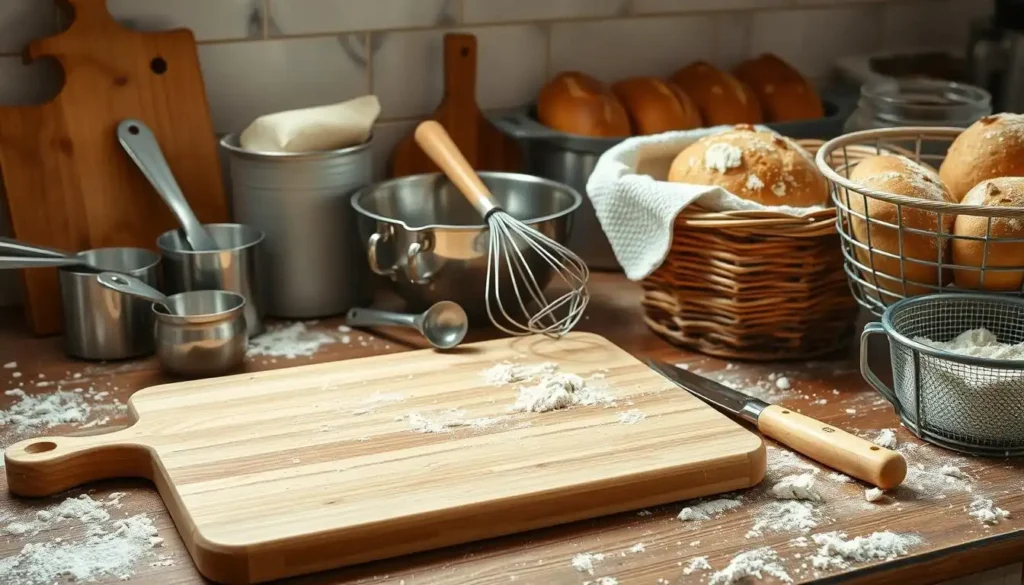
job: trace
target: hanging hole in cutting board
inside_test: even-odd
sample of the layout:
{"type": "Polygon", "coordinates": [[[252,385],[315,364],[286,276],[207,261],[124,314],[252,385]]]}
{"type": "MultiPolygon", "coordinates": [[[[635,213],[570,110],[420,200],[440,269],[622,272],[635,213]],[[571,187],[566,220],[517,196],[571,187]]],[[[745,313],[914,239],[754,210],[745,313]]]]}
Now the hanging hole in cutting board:
{"type": "Polygon", "coordinates": [[[51,441],[40,441],[42,442],[33,443],[25,447],[25,452],[32,454],[47,452],[56,449],[57,445],[51,441]]]}
{"type": "Polygon", "coordinates": [[[167,70],[167,64],[165,60],[161,57],[156,57],[150,61],[150,69],[158,75],[164,74],[167,70]]]}

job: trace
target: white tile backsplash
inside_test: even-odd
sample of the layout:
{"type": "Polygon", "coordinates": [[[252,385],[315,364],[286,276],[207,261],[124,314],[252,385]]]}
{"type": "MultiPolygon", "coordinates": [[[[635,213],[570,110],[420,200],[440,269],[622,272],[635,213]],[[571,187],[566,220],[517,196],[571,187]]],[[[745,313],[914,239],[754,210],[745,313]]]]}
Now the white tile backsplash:
{"type": "Polygon", "coordinates": [[[758,13],[753,16],[748,50],[752,55],[772,51],[791,63],[805,75],[812,78],[826,77],[832,70],[834,61],[839,57],[867,52],[879,47],[882,34],[880,23],[882,6],[867,4],[824,9],[809,9],[774,11],[758,13]]]}
{"type": "Polygon", "coordinates": [[[163,30],[179,28],[190,28],[198,41],[263,38],[263,0],[107,0],[108,11],[124,25],[137,30],[163,30]]]}
{"type": "Polygon", "coordinates": [[[449,24],[458,21],[459,0],[269,0],[270,7],[268,25],[272,36],[308,34],[342,31],[362,31],[388,29],[423,28],[449,24]]]}
{"type": "Polygon", "coordinates": [[[440,103],[443,92],[443,40],[445,32],[469,32],[477,35],[477,103],[482,108],[501,108],[517,106],[533,99],[547,78],[545,63],[546,37],[544,28],[539,25],[512,25],[483,29],[404,31],[374,34],[373,75],[373,90],[382,103],[382,118],[404,118],[427,115],[440,103]]]}
{"type": "Polygon", "coordinates": [[[515,21],[536,21],[581,18],[613,17],[623,15],[628,11],[629,4],[628,0],[463,0],[463,23],[495,23],[515,21]]]}
{"type": "Polygon", "coordinates": [[[56,33],[58,29],[58,14],[55,3],[50,0],[0,0],[0,54],[21,53],[29,41],[56,33]]]}
{"type": "Polygon", "coordinates": [[[261,114],[338,102],[369,93],[369,75],[365,65],[365,34],[356,34],[256,42],[222,43],[200,46],[199,55],[215,130],[219,132],[238,132],[261,114]]]}
{"type": "Polygon", "coordinates": [[[551,72],[578,70],[610,83],[626,77],[646,75],[666,76],[696,59],[715,59],[715,26],[713,16],[695,15],[696,16],[629,19],[606,21],[561,23],[551,25],[551,72]]]}

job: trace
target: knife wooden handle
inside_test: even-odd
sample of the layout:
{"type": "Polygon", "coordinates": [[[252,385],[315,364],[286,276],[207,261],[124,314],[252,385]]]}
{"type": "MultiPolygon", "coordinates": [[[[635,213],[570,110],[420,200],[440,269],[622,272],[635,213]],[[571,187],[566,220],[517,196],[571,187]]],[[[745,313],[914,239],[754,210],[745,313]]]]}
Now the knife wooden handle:
{"type": "Polygon", "coordinates": [[[904,480],[907,469],[906,461],[900,453],[876,445],[868,441],[814,419],[778,405],[770,405],[761,412],[757,420],[757,428],[764,434],[818,462],[883,489],[895,488],[904,480]]]}

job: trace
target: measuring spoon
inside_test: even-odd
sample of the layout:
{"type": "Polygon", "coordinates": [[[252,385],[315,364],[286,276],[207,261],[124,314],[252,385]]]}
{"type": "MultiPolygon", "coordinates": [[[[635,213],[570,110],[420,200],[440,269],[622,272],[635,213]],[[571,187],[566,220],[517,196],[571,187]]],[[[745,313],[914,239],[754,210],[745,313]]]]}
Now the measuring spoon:
{"type": "Polygon", "coordinates": [[[124,294],[141,298],[163,306],[169,314],[174,314],[167,296],[137,278],[113,272],[103,272],[97,275],[97,280],[102,286],[124,294]]]}
{"type": "Polygon", "coordinates": [[[346,319],[349,326],[366,326],[393,325],[417,329],[432,346],[441,349],[448,349],[456,346],[463,340],[468,329],[468,317],[460,305],[450,301],[439,301],[420,314],[409,314],[362,308],[352,308],[347,314],[346,319]]]}

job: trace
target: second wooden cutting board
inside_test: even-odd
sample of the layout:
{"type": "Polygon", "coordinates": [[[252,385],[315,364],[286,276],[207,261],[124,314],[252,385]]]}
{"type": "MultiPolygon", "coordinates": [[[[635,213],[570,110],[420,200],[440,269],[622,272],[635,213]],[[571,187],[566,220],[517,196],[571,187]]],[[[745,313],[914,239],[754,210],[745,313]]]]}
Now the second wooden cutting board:
{"type": "Polygon", "coordinates": [[[155,387],[136,392],[129,404],[136,424],[120,432],[86,437],[42,437],[18,443],[5,452],[9,490],[25,497],[47,495],[102,478],[130,476],[150,478],[156,485],[194,561],[205,576],[222,583],[256,583],[752,486],[764,478],[766,459],[761,439],[685,392],[603,338],[575,332],[558,341],[539,336],[505,339],[465,346],[457,352],[442,354],[428,350],[155,387]],[[530,365],[556,363],[560,372],[578,374],[603,390],[615,402],[542,413],[509,412],[518,395],[514,385],[490,386],[482,372],[504,361],[530,365]]]}

